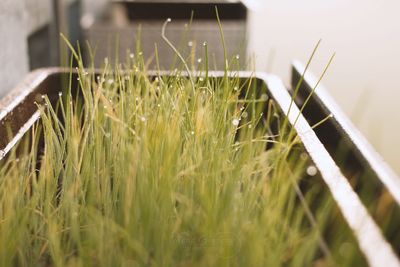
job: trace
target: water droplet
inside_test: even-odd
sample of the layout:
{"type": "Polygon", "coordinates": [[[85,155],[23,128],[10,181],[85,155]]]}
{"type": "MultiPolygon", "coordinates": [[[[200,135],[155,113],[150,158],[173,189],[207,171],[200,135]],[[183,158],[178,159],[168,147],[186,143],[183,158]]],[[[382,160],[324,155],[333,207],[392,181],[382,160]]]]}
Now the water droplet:
{"type": "Polygon", "coordinates": [[[105,109],[107,109],[107,106],[105,105],[102,107],[105,109]]]}
{"type": "Polygon", "coordinates": [[[240,119],[236,119],[236,118],[232,120],[232,124],[235,126],[238,126],[240,121],[238,120],[240,119]]]}
{"type": "Polygon", "coordinates": [[[144,122],[146,121],[146,118],[143,116],[141,116],[140,119],[143,123],[144,122]]]}
{"type": "Polygon", "coordinates": [[[162,105],[158,104],[157,103],[157,107],[160,107],[162,105]]]}
{"type": "Polygon", "coordinates": [[[173,20],[171,18],[167,18],[167,22],[171,22],[173,20]]]}
{"type": "Polygon", "coordinates": [[[260,114],[260,116],[261,118],[264,114],[262,111],[260,114]]]}
{"type": "Polygon", "coordinates": [[[242,110],[246,109],[242,106],[240,109],[240,111],[244,111],[242,110]]]}
{"type": "Polygon", "coordinates": [[[252,124],[249,124],[248,127],[250,130],[252,128],[252,124]]]}
{"type": "Polygon", "coordinates": [[[77,81],[81,80],[79,79],[81,78],[77,77],[77,81]]]}
{"type": "Polygon", "coordinates": [[[305,159],[309,158],[308,157],[307,153],[303,152],[300,154],[301,159],[305,160],[305,159]]]}
{"type": "Polygon", "coordinates": [[[234,91],[238,91],[239,87],[237,86],[235,86],[234,89],[234,91]]]}
{"type": "Polygon", "coordinates": [[[237,54],[235,57],[237,60],[241,57],[237,54]]]}
{"type": "Polygon", "coordinates": [[[193,46],[193,42],[191,41],[189,41],[187,45],[190,47],[192,47],[193,46]]]}
{"type": "Polygon", "coordinates": [[[315,176],[316,175],[318,171],[316,167],[312,165],[308,167],[307,167],[306,171],[308,175],[313,176],[315,176]]]}
{"type": "Polygon", "coordinates": [[[143,55],[143,52],[139,52],[138,55],[141,56],[143,55]]]}
{"type": "Polygon", "coordinates": [[[204,47],[207,46],[207,42],[203,42],[203,45],[204,47]]]}
{"type": "Polygon", "coordinates": [[[203,62],[202,61],[202,58],[198,58],[197,61],[199,63],[203,62]]]}
{"type": "Polygon", "coordinates": [[[111,134],[108,132],[106,132],[105,135],[106,138],[110,138],[111,134]]]}
{"type": "Polygon", "coordinates": [[[191,131],[191,135],[194,135],[196,133],[193,131],[191,131]]]}
{"type": "Polygon", "coordinates": [[[41,98],[44,99],[45,99],[45,95],[41,95],[41,98]]]}
{"type": "Polygon", "coordinates": [[[260,97],[261,100],[268,100],[268,95],[266,94],[262,94],[260,97]]]}
{"type": "Polygon", "coordinates": [[[134,58],[134,54],[132,53],[131,52],[129,56],[132,60],[134,58]]]}
{"type": "Polygon", "coordinates": [[[241,116],[243,117],[241,118],[247,118],[248,117],[248,113],[247,112],[243,112],[241,116]]]}
{"type": "Polygon", "coordinates": [[[157,84],[159,82],[159,78],[157,77],[156,76],[154,80],[157,84]]]}
{"type": "Polygon", "coordinates": [[[62,92],[60,92],[58,93],[59,97],[62,97],[62,92]]]}
{"type": "Polygon", "coordinates": [[[204,79],[205,78],[201,77],[199,79],[200,82],[204,81],[204,79]]]}

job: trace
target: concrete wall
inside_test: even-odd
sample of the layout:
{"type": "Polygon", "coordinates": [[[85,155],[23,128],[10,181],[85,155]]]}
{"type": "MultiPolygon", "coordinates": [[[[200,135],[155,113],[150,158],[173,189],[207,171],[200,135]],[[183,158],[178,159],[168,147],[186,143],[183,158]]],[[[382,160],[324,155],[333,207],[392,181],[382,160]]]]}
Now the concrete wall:
{"type": "Polygon", "coordinates": [[[29,64],[27,43],[27,39],[30,33],[43,26],[50,18],[51,0],[2,0],[0,4],[0,58],[2,64],[0,74],[0,97],[15,86],[29,71],[29,64]]]}
{"type": "Polygon", "coordinates": [[[250,43],[248,47],[251,54],[255,53],[257,70],[267,70],[282,76],[287,84],[290,78],[289,74],[291,61],[296,57],[305,63],[318,39],[322,38],[322,44],[310,69],[316,76],[320,74],[329,57],[334,52],[338,53],[323,82],[338,103],[377,150],[391,165],[400,175],[400,140],[399,136],[400,126],[400,114],[399,110],[400,90],[399,74],[400,70],[400,1],[396,0],[329,0],[325,1],[315,0],[281,0],[277,1],[267,0],[247,0],[258,6],[249,16],[249,33],[250,43]]]}

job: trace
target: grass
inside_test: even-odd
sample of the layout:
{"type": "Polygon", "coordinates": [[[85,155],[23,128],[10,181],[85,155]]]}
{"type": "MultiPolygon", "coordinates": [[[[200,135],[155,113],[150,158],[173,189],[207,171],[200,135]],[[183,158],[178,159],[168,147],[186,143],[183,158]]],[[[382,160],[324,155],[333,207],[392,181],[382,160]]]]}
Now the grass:
{"type": "Polygon", "coordinates": [[[69,84],[60,94],[60,100],[54,105],[47,98],[40,106],[41,120],[19,147],[20,151],[13,150],[2,164],[0,171],[0,266],[356,266],[365,265],[364,261],[351,234],[344,224],[324,186],[305,171],[313,165],[290,127],[281,121],[282,115],[268,95],[265,87],[260,87],[254,79],[242,80],[227,68],[223,78],[209,77],[207,65],[199,65],[197,75],[187,77],[179,70],[168,76],[156,75],[152,77],[146,72],[143,56],[137,53],[123,65],[111,66],[107,61],[100,75],[91,67],[85,68],[79,52],[72,51],[78,60],[77,77],[71,73],[69,84]]]}

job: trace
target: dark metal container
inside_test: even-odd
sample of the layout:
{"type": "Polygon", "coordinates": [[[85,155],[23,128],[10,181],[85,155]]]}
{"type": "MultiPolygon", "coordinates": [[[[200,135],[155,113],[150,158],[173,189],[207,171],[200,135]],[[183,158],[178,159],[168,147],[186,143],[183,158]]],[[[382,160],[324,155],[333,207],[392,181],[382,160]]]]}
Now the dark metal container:
{"type": "Polygon", "coordinates": [[[86,19],[93,23],[83,23],[83,39],[88,41],[96,51],[94,58],[95,66],[101,66],[104,62],[104,58],[108,56],[110,60],[124,63],[130,54],[143,53],[146,58],[153,58],[148,63],[150,69],[157,69],[155,54],[155,45],[157,45],[158,53],[163,56],[159,58],[159,66],[161,70],[170,70],[179,66],[180,62],[175,60],[176,55],[161,37],[162,24],[170,17],[171,21],[166,29],[166,35],[186,60],[188,64],[194,67],[205,60],[205,48],[202,44],[207,43],[208,52],[210,56],[209,61],[212,69],[225,69],[225,64],[223,55],[226,48],[228,61],[239,62],[241,67],[245,64],[246,52],[246,31],[247,9],[240,1],[220,1],[186,0],[176,1],[154,0],[149,1],[141,0],[139,1],[113,1],[102,16],[86,19]],[[217,8],[220,17],[226,44],[225,49],[222,45],[215,8],[217,8]],[[141,47],[139,52],[135,50],[137,39],[140,39],[141,47]],[[193,18],[192,23],[189,22],[193,11],[193,18]]]}

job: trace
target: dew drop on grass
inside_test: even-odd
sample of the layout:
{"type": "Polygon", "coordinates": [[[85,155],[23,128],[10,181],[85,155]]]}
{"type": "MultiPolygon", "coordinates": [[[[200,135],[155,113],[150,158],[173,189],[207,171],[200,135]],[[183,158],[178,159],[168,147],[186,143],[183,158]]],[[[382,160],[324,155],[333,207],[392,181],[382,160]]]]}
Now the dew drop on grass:
{"type": "Polygon", "coordinates": [[[129,56],[132,60],[134,58],[134,54],[132,53],[131,52],[129,56]]]}
{"type": "Polygon", "coordinates": [[[232,124],[235,126],[238,126],[240,121],[238,120],[240,119],[236,119],[236,118],[232,120],[232,124]]]}
{"type": "Polygon", "coordinates": [[[205,78],[201,77],[199,79],[200,82],[204,81],[204,79],[205,78]]]}
{"type": "Polygon", "coordinates": [[[142,122],[146,122],[146,118],[143,116],[141,116],[140,119],[142,122]]]}
{"type": "Polygon", "coordinates": [[[202,58],[198,58],[197,61],[199,63],[203,62],[202,61],[202,58]]]}
{"type": "Polygon", "coordinates": [[[316,175],[318,170],[317,169],[315,166],[311,165],[312,166],[308,166],[306,170],[307,174],[311,176],[315,176],[316,175]]]}
{"type": "Polygon", "coordinates": [[[241,116],[243,117],[241,118],[247,118],[248,117],[248,113],[247,112],[243,112],[241,116]]]}
{"type": "Polygon", "coordinates": [[[203,42],[203,45],[204,47],[207,46],[207,42],[203,42]]]}
{"type": "Polygon", "coordinates": [[[235,57],[237,60],[241,57],[237,54],[235,57]]]}
{"type": "Polygon", "coordinates": [[[252,128],[252,124],[249,124],[248,127],[250,130],[252,128]]]}
{"type": "Polygon", "coordinates": [[[81,78],[77,77],[77,81],[81,80],[79,79],[81,78]]]}
{"type": "Polygon", "coordinates": [[[191,41],[189,41],[188,44],[189,47],[192,47],[193,46],[193,42],[191,41]]]}
{"type": "Polygon", "coordinates": [[[59,97],[62,97],[62,92],[60,92],[58,93],[59,97]]]}
{"type": "Polygon", "coordinates": [[[191,135],[194,135],[196,133],[193,131],[191,131],[191,135]]]}
{"type": "Polygon", "coordinates": [[[239,87],[237,86],[235,86],[234,89],[234,91],[238,91],[239,87]]]}
{"type": "MultiPolygon", "coordinates": [[[[167,22],[171,22],[173,20],[171,18],[167,18],[167,22]]],[[[186,25],[187,25],[187,24],[186,23],[186,25]]]]}
{"type": "Polygon", "coordinates": [[[140,56],[144,55],[143,54],[143,52],[141,51],[137,54],[140,56]]]}
{"type": "Polygon", "coordinates": [[[265,101],[268,100],[268,95],[266,94],[262,94],[260,97],[260,99],[265,101]]]}

